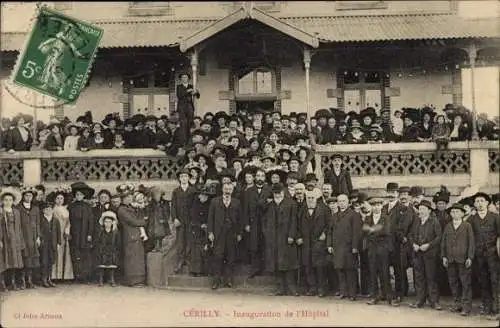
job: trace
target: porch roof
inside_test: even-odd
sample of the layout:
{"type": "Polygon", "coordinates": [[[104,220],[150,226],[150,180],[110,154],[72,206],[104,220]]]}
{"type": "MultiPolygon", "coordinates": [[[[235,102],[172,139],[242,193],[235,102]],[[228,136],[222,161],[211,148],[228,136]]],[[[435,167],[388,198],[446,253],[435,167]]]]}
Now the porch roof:
{"type": "MultiPolygon", "coordinates": [[[[254,8],[255,18],[272,27],[278,26],[290,36],[293,31],[293,37],[300,37],[314,42],[312,36],[316,36],[322,43],[343,42],[368,42],[394,40],[440,39],[463,38],[500,38],[500,17],[475,19],[468,19],[450,14],[422,14],[400,15],[359,16],[299,17],[285,17],[275,18],[267,14],[263,16],[258,10],[254,8]]],[[[101,44],[101,48],[176,46],[187,47],[191,44],[196,44],[199,39],[210,37],[209,31],[214,28],[223,30],[229,21],[211,19],[201,20],[130,20],[102,21],[92,22],[105,30],[101,44]]],[[[0,36],[0,51],[18,51],[23,47],[27,33],[15,32],[3,32],[0,36]]]]}

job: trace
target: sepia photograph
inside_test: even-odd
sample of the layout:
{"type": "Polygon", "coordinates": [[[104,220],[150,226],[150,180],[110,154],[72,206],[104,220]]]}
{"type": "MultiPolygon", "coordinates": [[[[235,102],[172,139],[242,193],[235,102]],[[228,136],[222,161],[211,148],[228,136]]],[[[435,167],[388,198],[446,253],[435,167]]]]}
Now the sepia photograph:
{"type": "Polygon", "coordinates": [[[73,1],[35,2],[1,1],[0,19],[0,326],[5,327],[407,327],[500,327],[500,1],[424,0],[345,1],[73,1]]]}

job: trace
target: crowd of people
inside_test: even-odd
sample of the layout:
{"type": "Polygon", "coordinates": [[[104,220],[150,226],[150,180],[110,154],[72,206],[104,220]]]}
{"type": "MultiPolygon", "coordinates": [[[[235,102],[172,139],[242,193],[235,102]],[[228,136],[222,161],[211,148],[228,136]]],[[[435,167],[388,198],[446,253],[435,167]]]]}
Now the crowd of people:
{"type": "MultiPolygon", "coordinates": [[[[387,183],[387,198],[369,198],[354,187],[341,154],[332,155],[332,169],[324,172],[324,183],[320,186],[316,174],[315,152],[319,144],[433,141],[444,147],[449,140],[469,140],[472,134],[471,115],[463,108],[446,107],[442,117],[430,109],[396,111],[393,117],[383,109],[379,118],[372,109],[345,115],[337,110],[320,110],[308,123],[306,113],[282,115],[278,112],[243,112],[230,116],[223,112],[194,117],[192,98],[201,96],[190,84],[183,84],[177,98],[185,98],[172,117],[135,116],[122,122],[116,114],[109,114],[102,123],[93,123],[90,111],[73,123],[53,123],[48,128],[49,133],[38,141],[40,147],[53,151],[122,148],[154,148],[185,159],[184,167],[177,174],[178,185],[168,201],[162,188],[120,184],[115,191],[93,189],[82,181],[47,193],[43,185],[30,188],[15,185],[3,186],[0,195],[0,289],[33,288],[36,284],[34,273],[39,272],[39,284],[48,288],[55,286],[54,280],[74,280],[81,283],[96,281],[102,287],[107,277],[111,285],[143,286],[146,282],[146,252],[160,252],[167,238],[175,236],[176,261],[175,272],[213,276],[212,288],[231,287],[236,265],[245,264],[251,267],[250,279],[263,273],[276,276],[276,295],[316,295],[320,297],[332,294],[355,301],[359,294],[370,295],[370,305],[383,301],[397,307],[408,294],[407,268],[413,267],[416,302],[411,305],[420,309],[426,302],[440,311],[439,296],[450,294],[454,300],[453,311],[470,315],[474,290],[482,297],[481,313],[497,315],[500,262],[500,233],[499,196],[477,192],[450,206],[450,194],[444,186],[429,202],[421,186],[405,187],[393,182],[387,183]],[[391,283],[390,266],[394,273],[394,291],[391,283]]],[[[30,150],[33,140],[22,116],[12,129],[3,131],[3,149],[10,152],[30,150]]],[[[476,121],[480,140],[498,139],[498,126],[481,116],[476,121]]]]}

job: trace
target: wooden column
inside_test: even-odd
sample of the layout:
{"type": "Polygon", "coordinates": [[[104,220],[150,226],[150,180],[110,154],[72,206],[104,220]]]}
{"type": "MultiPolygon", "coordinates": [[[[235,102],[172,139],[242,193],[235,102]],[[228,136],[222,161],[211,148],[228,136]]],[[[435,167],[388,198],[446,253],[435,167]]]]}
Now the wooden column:
{"type": "Polygon", "coordinates": [[[475,43],[472,43],[467,50],[469,56],[471,72],[471,90],[472,110],[473,116],[472,125],[473,129],[472,136],[473,141],[478,138],[476,123],[477,117],[476,103],[475,90],[475,67],[477,55],[477,51],[475,43]]]}
{"type": "MultiPolygon", "coordinates": [[[[197,89],[198,60],[198,49],[199,48],[195,47],[192,52],[190,57],[191,61],[192,75],[192,79],[193,89],[197,89]]],[[[193,97],[193,102],[195,113],[196,111],[196,97],[193,97]]]]}
{"type": "Polygon", "coordinates": [[[311,50],[305,47],[303,51],[303,56],[304,56],[303,60],[305,69],[305,74],[306,96],[306,109],[308,117],[308,125],[310,125],[310,119],[312,116],[311,112],[310,97],[310,71],[311,55],[311,50]]]}

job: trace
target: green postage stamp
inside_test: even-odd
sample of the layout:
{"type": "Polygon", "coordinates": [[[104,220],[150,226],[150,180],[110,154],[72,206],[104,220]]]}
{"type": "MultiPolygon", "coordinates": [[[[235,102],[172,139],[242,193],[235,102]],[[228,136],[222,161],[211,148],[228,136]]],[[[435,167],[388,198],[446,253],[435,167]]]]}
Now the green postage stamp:
{"type": "Polygon", "coordinates": [[[13,83],[26,87],[57,99],[65,103],[72,103],[77,99],[86,83],[87,78],[100,41],[103,35],[102,29],[82,21],[77,20],[43,7],[39,11],[37,18],[26,45],[18,60],[16,67],[12,76],[13,83]]]}

